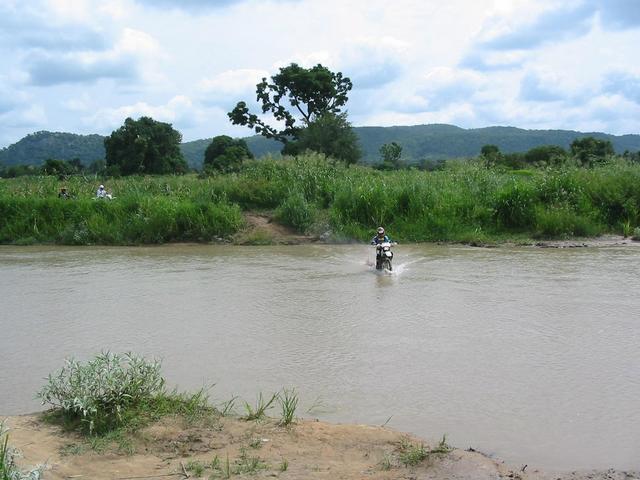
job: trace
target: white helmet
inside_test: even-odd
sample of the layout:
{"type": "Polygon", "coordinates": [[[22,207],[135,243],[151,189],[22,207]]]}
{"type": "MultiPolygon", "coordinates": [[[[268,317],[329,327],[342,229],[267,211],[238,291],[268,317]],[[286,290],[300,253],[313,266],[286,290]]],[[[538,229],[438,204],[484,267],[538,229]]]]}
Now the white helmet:
{"type": "Polygon", "coordinates": [[[99,189],[104,189],[104,185],[99,185],[99,189]]]}
{"type": "Polygon", "coordinates": [[[385,231],[383,227],[378,227],[377,231],[378,235],[384,235],[385,231]]]}

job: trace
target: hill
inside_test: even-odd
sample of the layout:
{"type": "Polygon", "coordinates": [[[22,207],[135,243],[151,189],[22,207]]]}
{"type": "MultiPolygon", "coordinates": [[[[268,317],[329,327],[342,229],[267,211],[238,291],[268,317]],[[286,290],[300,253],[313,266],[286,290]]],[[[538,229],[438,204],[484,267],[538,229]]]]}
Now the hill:
{"type": "Polygon", "coordinates": [[[7,166],[22,164],[27,165],[40,165],[50,158],[69,160],[76,158],[80,159],[83,164],[87,165],[96,160],[105,158],[104,137],[96,134],[86,135],[80,135],[69,133],[40,131],[28,135],[14,144],[0,150],[0,164],[7,166]]]}
{"type": "MultiPolygon", "coordinates": [[[[575,138],[590,136],[611,141],[617,153],[627,151],[640,151],[640,134],[617,136],[599,132],[581,132],[569,130],[528,130],[511,127],[491,127],[472,129],[464,129],[456,126],[443,124],[384,127],[354,127],[360,140],[365,162],[378,162],[380,145],[397,141],[403,148],[403,155],[409,161],[417,162],[424,158],[432,160],[476,156],[484,144],[496,144],[504,153],[523,152],[540,145],[558,145],[567,149],[575,138]]],[[[83,135],[43,131],[28,135],[16,143],[0,151],[0,163],[9,166],[19,164],[41,165],[47,158],[68,159],[79,158],[85,165],[104,157],[103,137],[99,135],[83,135]]],[[[205,149],[212,139],[202,139],[183,143],[180,147],[190,167],[201,168],[205,149]]],[[[278,154],[281,149],[281,143],[258,136],[252,136],[245,139],[256,158],[270,153],[278,154]]]]}
{"type": "Polygon", "coordinates": [[[640,135],[630,135],[618,136],[597,132],[588,133],[568,130],[528,130],[511,127],[491,127],[472,129],[464,129],[452,125],[433,124],[429,125],[387,127],[360,127],[356,128],[364,153],[365,160],[376,161],[379,156],[378,152],[381,145],[394,141],[403,147],[403,154],[411,160],[465,157],[478,155],[483,145],[492,144],[497,145],[504,153],[524,152],[534,147],[545,145],[557,145],[567,149],[576,138],[590,136],[611,141],[617,153],[622,153],[626,150],[635,151],[640,150],[640,135]]]}

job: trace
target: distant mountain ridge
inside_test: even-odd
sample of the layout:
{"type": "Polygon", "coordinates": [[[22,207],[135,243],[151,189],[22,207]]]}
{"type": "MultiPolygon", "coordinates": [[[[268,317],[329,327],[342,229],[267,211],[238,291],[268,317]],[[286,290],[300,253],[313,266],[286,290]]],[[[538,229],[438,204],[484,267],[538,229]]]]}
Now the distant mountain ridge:
{"type": "MultiPolygon", "coordinates": [[[[540,145],[557,145],[567,149],[574,139],[589,136],[611,141],[617,153],[627,151],[640,151],[640,135],[634,134],[617,136],[600,132],[582,132],[567,130],[527,130],[514,127],[502,127],[498,126],[470,129],[444,124],[383,127],[353,127],[360,140],[365,162],[375,162],[379,161],[379,147],[386,143],[395,142],[403,146],[403,155],[406,160],[416,162],[422,159],[432,160],[474,156],[478,154],[482,146],[488,144],[496,144],[504,153],[523,152],[540,145]]],[[[41,131],[29,135],[0,151],[0,164],[8,166],[20,164],[42,165],[47,158],[66,159],[78,158],[86,165],[105,156],[103,136],[41,131]]],[[[186,142],[181,145],[182,152],[191,167],[201,168],[205,150],[211,138],[186,142]]],[[[256,157],[268,154],[278,154],[283,146],[279,142],[256,135],[245,139],[256,157]]]]}

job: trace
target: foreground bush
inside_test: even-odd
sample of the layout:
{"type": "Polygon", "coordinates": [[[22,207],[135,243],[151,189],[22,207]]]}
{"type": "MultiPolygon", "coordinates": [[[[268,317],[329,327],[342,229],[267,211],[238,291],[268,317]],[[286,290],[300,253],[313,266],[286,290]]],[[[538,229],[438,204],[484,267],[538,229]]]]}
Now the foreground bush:
{"type": "Polygon", "coordinates": [[[209,410],[206,397],[202,391],[189,395],[166,392],[165,381],[160,372],[161,366],[158,361],[149,361],[143,358],[129,353],[122,355],[111,353],[102,353],[84,364],[74,359],[69,359],[60,371],[49,375],[47,383],[37,394],[43,404],[51,406],[66,424],[90,434],[100,434],[123,427],[134,429],[148,422],[169,414],[191,415],[209,410]]]}

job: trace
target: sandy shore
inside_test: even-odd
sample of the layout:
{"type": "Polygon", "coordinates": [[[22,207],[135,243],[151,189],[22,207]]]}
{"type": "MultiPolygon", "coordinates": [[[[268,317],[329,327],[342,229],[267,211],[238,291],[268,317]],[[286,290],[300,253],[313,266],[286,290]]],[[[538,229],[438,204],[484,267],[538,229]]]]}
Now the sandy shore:
{"type": "Polygon", "coordinates": [[[43,423],[36,414],[7,418],[10,429],[10,444],[22,451],[21,465],[30,466],[46,462],[45,479],[56,480],[71,479],[116,480],[184,478],[225,478],[225,466],[228,457],[233,478],[334,479],[470,479],[605,480],[640,479],[638,472],[605,471],[601,472],[542,472],[526,466],[511,466],[477,452],[454,449],[446,453],[429,454],[415,465],[408,466],[403,463],[403,455],[413,446],[425,445],[426,449],[432,448],[420,439],[387,428],[362,425],[339,425],[310,420],[299,420],[293,427],[281,427],[274,421],[250,422],[228,417],[220,418],[205,425],[188,425],[182,420],[169,418],[148,427],[136,434],[124,445],[116,442],[98,452],[92,450],[88,442],[75,434],[63,432],[59,427],[43,423]],[[211,468],[211,462],[218,458],[218,468],[211,468]],[[243,470],[251,470],[251,466],[257,466],[254,472],[238,473],[243,470]],[[194,462],[198,462],[204,471],[198,472],[194,462]]]}

